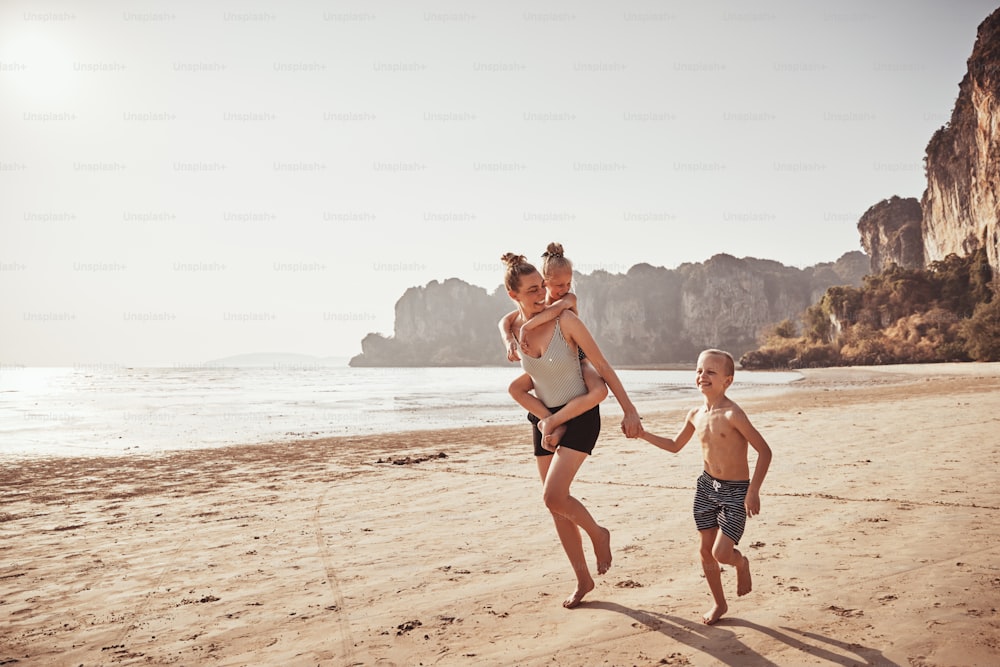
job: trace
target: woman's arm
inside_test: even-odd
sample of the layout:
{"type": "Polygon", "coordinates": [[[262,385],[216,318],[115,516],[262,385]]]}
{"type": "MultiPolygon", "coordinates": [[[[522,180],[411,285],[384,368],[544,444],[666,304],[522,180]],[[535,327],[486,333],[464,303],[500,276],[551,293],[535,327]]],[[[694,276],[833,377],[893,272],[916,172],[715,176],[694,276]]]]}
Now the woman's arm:
{"type": "Polygon", "coordinates": [[[584,360],[581,364],[581,370],[587,391],[587,393],[576,397],[567,402],[560,410],[544,420],[545,425],[543,430],[552,430],[598,405],[608,396],[608,387],[592,366],[584,360]]]}
{"type": "Polygon", "coordinates": [[[599,374],[605,381],[624,412],[624,416],[621,425],[626,436],[630,438],[637,437],[642,430],[640,419],[637,410],[629,397],[616,373],[604,356],[588,329],[578,317],[571,313],[564,313],[560,320],[564,334],[568,334],[569,342],[576,345],[582,349],[599,374]]]}

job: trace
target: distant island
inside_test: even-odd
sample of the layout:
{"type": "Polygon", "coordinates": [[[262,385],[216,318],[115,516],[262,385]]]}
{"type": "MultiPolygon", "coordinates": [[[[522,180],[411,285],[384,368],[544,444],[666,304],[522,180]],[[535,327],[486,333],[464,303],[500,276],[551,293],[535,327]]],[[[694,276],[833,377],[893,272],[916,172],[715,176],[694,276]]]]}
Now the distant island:
{"type": "Polygon", "coordinates": [[[253,353],[230,356],[205,362],[204,367],[265,368],[274,368],[299,369],[315,367],[346,367],[349,362],[349,357],[318,357],[310,355],[289,353],[253,353]]]}

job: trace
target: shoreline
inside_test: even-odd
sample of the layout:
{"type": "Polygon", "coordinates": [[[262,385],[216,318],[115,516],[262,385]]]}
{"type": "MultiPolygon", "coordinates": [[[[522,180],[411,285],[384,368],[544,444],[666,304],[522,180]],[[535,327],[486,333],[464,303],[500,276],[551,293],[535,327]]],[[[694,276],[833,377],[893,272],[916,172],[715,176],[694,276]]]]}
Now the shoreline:
{"type": "MultiPolygon", "coordinates": [[[[0,463],[50,456],[156,456],[172,451],[299,439],[474,427],[484,424],[522,424],[525,415],[506,393],[506,385],[514,376],[515,368],[488,372],[454,369],[396,369],[389,373],[317,372],[290,373],[240,369],[222,374],[171,370],[138,373],[110,371],[94,375],[67,370],[28,369],[0,385],[7,398],[0,425],[7,441],[0,454],[0,463]]],[[[690,371],[620,371],[635,404],[648,411],[695,394],[690,371]]],[[[767,373],[743,378],[758,393],[780,391],[780,386],[802,376],[797,373],[767,373]]],[[[613,399],[602,404],[610,415],[620,410],[613,399]]]]}
{"type": "MultiPolygon", "coordinates": [[[[790,371],[737,371],[737,381],[730,393],[739,404],[767,406],[790,392],[834,387],[839,391],[869,387],[882,384],[916,382],[915,376],[928,373],[936,377],[949,378],[983,375],[1000,377],[1000,363],[954,362],[953,363],[831,367],[790,371]],[[782,384],[759,385],[739,382],[740,375],[748,373],[768,374],[774,372],[791,372],[802,376],[782,384]]],[[[143,458],[147,459],[208,452],[310,443],[358,443],[365,448],[369,443],[400,438],[447,442],[454,432],[482,432],[487,438],[497,429],[512,429],[514,433],[525,429],[522,408],[515,406],[507,423],[451,427],[435,427],[400,429],[349,435],[334,435],[317,437],[265,438],[255,441],[225,443],[173,449],[139,448],[110,453],[69,454],[47,452],[6,454],[0,451],[0,465],[18,465],[38,460],[115,459],[143,458]]],[[[634,401],[644,409],[639,409],[642,415],[654,418],[683,413],[699,400],[692,383],[691,396],[667,396],[660,398],[642,398],[634,401]]],[[[615,430],[614,420],[621,415],[621,409],[611,395],[601,405],[604,429],[615,430]]],[[[680,370],[676,369],[646,369],[651,370],[680,370]]]]}
{"type": "MultiPolygon", "coordinates": [[[[751,560],[755,590],[735,599],[733,572],[722,573],[731,610],[716,626],[705,627],[698,620],[710,602],[695,554],[695,536],[689,513],[691,486],[700,468],[700,452],[689,446],[675,456],[619,434],[615,417],[605,423],[595,454],[582,468],[572,490],[612,532],[615,563],[580,607],[570,612],[559,607],[573,580],[541,500],[526,423],[179,451],[153,457],[50,457],[0,467],[1,531],[0,610],[10,621],[0,628],[0,660],[39,664],[430,664],[607,665],[688,664],[790,664],[989,665],[999,644],[1000,539],[993,528],[1000,517],[1000,489],[976,480],[1000,461],[994,442],[1000,407],[1000,364],[936,366],[811,370],[780,395],[738,398],[776,454],[762,492],[762,514],[750,520],[742,546],[751,560]]],[[[644,413],[647,429],[672,436],[684,413],[669,410],[644,413]]]]}

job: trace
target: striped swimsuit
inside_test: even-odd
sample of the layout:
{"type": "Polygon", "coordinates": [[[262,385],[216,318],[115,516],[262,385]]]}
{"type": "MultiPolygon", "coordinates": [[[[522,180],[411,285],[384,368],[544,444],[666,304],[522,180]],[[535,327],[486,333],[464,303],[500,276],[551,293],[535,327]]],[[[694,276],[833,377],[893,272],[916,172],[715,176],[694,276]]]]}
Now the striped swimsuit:
{"type": "MultiPolygon", "coordinates": [[[[543,355],[537,359],[524,354],[520,355],[522,368],[531,376],[536,396],[554,413],[572,399],[587,393],[586,385],[583,379],[579,356],[570,347],[563,336],[558,318],[551,339],[543,355]]],[[[559,447],[579,451],[589,455],[593,452],[601,427],[599,405],[565,422],[566,430],[559,442],[559,447]]],[[[538,416],[528,413],[528,419],[533,425],[534,452],[536,457],[553,455],[541,446],[542,437],[537,425],[539,420],[538,416]]]]}
{"type": "Polygon", "coordinates": [[[537,396],[549,409],[564,405],[573,398],[588,393],[583,378],[578,353],[570,348],[562,333],[559,321],[557,318],[553,334],[546,349],[538,359],[525,354],[521,354],[521,366],[532,378],[537,396]]]}

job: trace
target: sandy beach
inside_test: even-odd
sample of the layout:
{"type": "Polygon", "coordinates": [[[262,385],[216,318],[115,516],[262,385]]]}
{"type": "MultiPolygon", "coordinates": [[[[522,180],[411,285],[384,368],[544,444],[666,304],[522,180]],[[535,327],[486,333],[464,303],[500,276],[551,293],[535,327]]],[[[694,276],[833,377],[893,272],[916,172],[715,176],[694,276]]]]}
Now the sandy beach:
{"type": "MultiPolygon", "coordinates": [[[[741,546],[750,557],[755,590],[736,599],[734,571],[723,571],[730,611],[715,627],[699,622],[711,602],[695,553],[697,537],[690,514],[692,485],[701,468],[700,451],[692,444],[675,456],[621,435],[609,409],[595,455],[584,466],[572,489],[611,532],[615,563],[579,608],[567,611],[559,605],[574,583],[541,497],[527,425],[231,447],[149,457],[59,458],[0,464],[0,665],[548,665],[866,665],[924,667],[1000,663],[1000,476],[1000,364],[941,365],[809,370],[781,396],[738,398],[775,453],[762,494],[762,515],[750,520],[741,546]]],[[[645,428],[672,437],[684,412],[644,413],[645,428]]]]}

